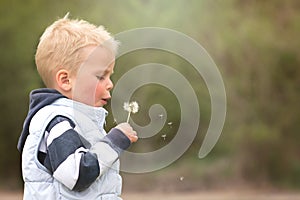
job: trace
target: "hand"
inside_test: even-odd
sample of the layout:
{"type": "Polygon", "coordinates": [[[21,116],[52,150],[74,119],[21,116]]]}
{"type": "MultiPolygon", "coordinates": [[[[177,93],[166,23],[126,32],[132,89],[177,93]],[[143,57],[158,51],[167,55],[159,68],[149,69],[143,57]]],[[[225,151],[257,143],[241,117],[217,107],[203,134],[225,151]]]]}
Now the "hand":
{"type": "Polygon", "coordinates": [[[131,142],[132,143],[137,141],[138,139],[138,137],[136,131],[134,131],[132,127],[131,127],[129,123],[120,123],[122,124],[118,124],[115,128],[116,128],[122,131],[128,138],[131,142]]]}

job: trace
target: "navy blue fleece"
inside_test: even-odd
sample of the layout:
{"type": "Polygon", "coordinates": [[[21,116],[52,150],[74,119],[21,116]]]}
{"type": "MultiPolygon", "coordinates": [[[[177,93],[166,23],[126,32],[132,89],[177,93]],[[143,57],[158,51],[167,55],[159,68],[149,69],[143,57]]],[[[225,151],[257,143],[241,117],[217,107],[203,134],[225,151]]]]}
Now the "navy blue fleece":
{"type": "Polygon", "coordinates": [[[39,89],[33,90],[30,94],[30,102],[28,114],[25,120],[23,125],[23,129],[18,141],[17,147],[20,152],[22,152],[24,145],[28,135],[29,135],[29,127],[32,117],[42,108],[48,105],[53,103],[55,101],[60,98],[67,98],[56,90],[47,88],[41,88],[43,89],[39,89]]]}

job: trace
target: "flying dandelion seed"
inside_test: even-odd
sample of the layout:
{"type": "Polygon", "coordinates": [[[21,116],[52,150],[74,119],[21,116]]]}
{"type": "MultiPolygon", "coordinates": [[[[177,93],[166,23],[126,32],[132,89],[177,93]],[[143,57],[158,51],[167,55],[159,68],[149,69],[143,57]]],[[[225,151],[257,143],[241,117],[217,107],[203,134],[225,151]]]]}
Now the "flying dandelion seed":
{"type": "Polygon", "coordinates": [[[125,102],[123,106],[124,110],[128,112],[128,116],[126,121],[128,124],[130,117],[131,113],[137,113],[139,109],[139,106],[137,102],[135,101],[129,103],[127,102],[125,102]]]}
{"type": "Polygon", "coordinates": [[[165,140],[167,136],[168,135],[164,134],[160,136],[164,139],[162,140],[165,140]]]}

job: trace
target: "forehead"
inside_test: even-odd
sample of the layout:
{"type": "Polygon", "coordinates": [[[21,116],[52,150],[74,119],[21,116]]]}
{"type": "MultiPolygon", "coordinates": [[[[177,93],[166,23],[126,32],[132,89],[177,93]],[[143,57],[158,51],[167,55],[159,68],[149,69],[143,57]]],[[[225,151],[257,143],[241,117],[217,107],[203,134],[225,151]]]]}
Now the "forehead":
{"type": "Polygon", "coordinates": [[[86,58],[84,62],[82,64],[80,69],[92,71],[100,73],[101,72],[109,72],[113,70],[113,68],[115,61],[115,57],[113,53],[107,49],[101,46],[96,47],[94,46],[89,46],[91,47],[87,47],[83,50],[86,58]]]}

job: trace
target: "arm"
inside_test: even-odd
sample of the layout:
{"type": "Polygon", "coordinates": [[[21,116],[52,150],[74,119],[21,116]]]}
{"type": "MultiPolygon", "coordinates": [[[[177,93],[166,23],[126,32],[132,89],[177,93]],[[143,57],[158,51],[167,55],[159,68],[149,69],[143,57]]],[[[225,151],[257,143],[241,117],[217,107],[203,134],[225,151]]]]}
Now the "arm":
{"type": "Polygon", "coordinates": [[[138,138],[136,133],[128,123],[121,123],[114,128],[103,138],[102,142],[100,142],[91,147],[90,152],[95,154],[96,155],[97,155],[100,167],[100,176],[107,171],[118,158],[122,151],[123,151],[129,147],[132,142],[136,142],[138,138]]]}
{"type": "Polygon", "coordinates": [[[72,190],[80,191],[85,189],[91,185],[98,177],[105,173],[106,169],[112,165],[119,156],[122,151],[129,147],[131,141],[118,129],[112,129],[108,135],[104,137],[102,141],[96,144],[89,149],[83,144],[81,137],[75,129],[75,125],[69,118],[58,116],[52,120],[48,126],[46,133],[48,133],[47,142],[47,152],[44,164],[53,174],[54,178],[59,181],[67,187],[72,190]]]}

